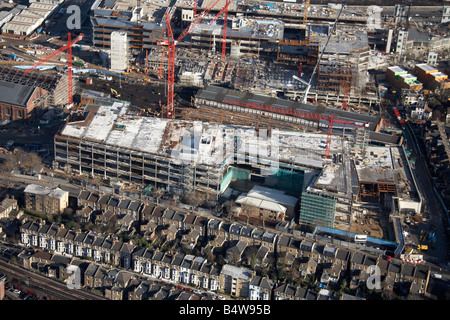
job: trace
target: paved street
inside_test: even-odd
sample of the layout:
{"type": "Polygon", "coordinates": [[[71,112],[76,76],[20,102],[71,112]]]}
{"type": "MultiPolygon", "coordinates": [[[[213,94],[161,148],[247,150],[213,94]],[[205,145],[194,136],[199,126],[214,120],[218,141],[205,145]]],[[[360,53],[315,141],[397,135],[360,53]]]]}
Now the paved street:
{"type": "MultiPolygon", "coordinates": [[[[429,251],[424,254],[425,260],[434,262],[439,265],[445,265],[446,263],[447,242],[445,236],[445,231],[443,223],[443,217],[444,213],[434,192],[434,185],[428,170],[425,156],[421,154],[420,148],[414,141],[413,137],[411,137],[409,133],[413,134],[411,130],[406,129],[407,133],[407,145],[411,152],[412,157],[416,158],[415,166],[412,167],[415,176],[417,181],[418,187],[424,199],[426,209],[429,213],[430,217],[426,224],[426,228],[429,230],[434,225],[437,229],[434,243],[429,247],[429,251]]],[[[421,229],[416,231],[420,235],[421,229]]]]}

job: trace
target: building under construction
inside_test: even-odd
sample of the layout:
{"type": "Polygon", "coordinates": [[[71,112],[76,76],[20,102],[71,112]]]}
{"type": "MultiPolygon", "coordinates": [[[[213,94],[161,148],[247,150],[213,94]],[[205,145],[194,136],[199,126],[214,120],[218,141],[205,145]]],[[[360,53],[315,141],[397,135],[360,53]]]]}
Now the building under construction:
{"type": "Polygon", "coordinates": [[[379,131],[381,117],[370,115],[352,112],[310,104],[306,104],[289,100],[271,97],[214,86],[207,86],[199,90],[195,97],[196,105],[200,107],[206,107],[255,114],[265,114],[282,121],[293,123],[300,126],[304,126],[316,128],[328,128],[328,123],[331,115],[334,119],[334,126],[337,128],[345,126],[349,130],[355,130],[358,128],[364,128],[370,131],[379,131]]]}
{"type": "MultiPolygon", "coordinates": [[[[174,3],[167,1],[151,1],[134,3],[128,0],[97,0],[91,8],[91,20],[93,31],[93,45],[100,49],[110,49],[111,34],[116,31],[127,33],[130,51],[137,55],[145,51],[146,70],[160,78],[164,78],[164,70],[168,69],[167,61],[168,49],[160,44],[168,39],[167,28],[169,23],[175,39],[180,35],[185,35],[176,43],[177,57],[174,62],[177,69],[175,80],[184,86],[224,85],[241,90],[256,91],[271,95],[282,93],[286,97],[294,100],[306,89],[291,77],[281,86],[276,84],[278,79],[269,79],[275,74],[280,75],[293,71],[301,77],[303,72],[308,83],[308,74],[321,58],[320,64],[311,82],[308,98],[330,105],[350,104],[365,105],[370,109],[373,103],[378,103],[378,97],[366,95],[362,90],[369,79],[367,73],[370,53],[369,36],[365,26],[373,19],[373,14],[367,15],[368,10],[346,8],[341,13],[339,4],[309,8],[309,0],[305,4],[287,3],[229,2],[224,0],[192,1],[178,1],[174,3]],[[199,64],[209,62],[196,70],[184,70],[189,59],[182,59],[183,53],[199,64]],[[282,67],[283,71],[278,73],[268,70],[253,72],[256,67],[267,63],[273,69],[282,67]],[[339,22],[346,23],[345,27],[339,24],[335,33],[331,22],[339,16],[339,22]],[[209,58],[221,55],[228,60],[215,61],[209,58]],[[243,59],[248,63],[247,67],[242,64],[243,59]]],[[[371,22],[372,29],[379,25],[371,22]]]]}
{"type": "MultiPolygon", "coordinates": [[[[52,106],[64,106],[69,103],[68,82],[68,76],[65,74],[56,74],[52,72],[40,71],[35,71],[25,74],[23,70],[17,68],[0,65],[0,81],[8,83],[31,87],[38,87],[46,91],[47,93],[45,97],[41,97],[41,100],[45,100],[45,103],[41,104],[43,107],[52,106]]],[[[76,91],[77,84],[77,80],[73,79],[73,87],[76,91]]]]}
{"type": "MultiPolygon", "coordinates": [[[[292,4],[284,4],[284,8],[277,9],[278,5],[265,8],[260,4],[251,9],[242,3],[231,2],[224,12],[225,1],[206,1],[200,2],[198,8],[194,9],[193,5],[195,1],[179,1],[174,5],[168,1],[150,2],[142,2],[140,7],[130,1],[118,0],[97,0],[91,8],[91,21],[93,29],[93,43],[95,47],[103,49],[110,48],[111,33],[115,31],[127,32],[129,39],[130,49],[140,50],[150,50],[158,47],[159,42],[167,39],[166,26],[167,28],[166,13],[168,14],[175,35],[194,20],[194,16],[204,10],[208,11],[198,23],[190,30],[188,35],[177,45],[191,49],[196,48],[212,54],[222,51],[224,44],[226,54],[235,57],[246,54],[255,55],[262,58],[269,58],[298,67],[300,62],[311,66],[317,62],[319,41],[312,39],[306,34],[306,21],[304,17],[304,9],[292,4]],[[225,16],[228,16],[227,23],[224,26],[225,16]],[[249,10],[253,12],[251,16],[247,15],[249,10]]],[[[323,18],[330,20],[329,14],[324,14],[323,18]]]]}
{"type": "MultiPolygon", "coordinates": [[[[112,178],[144,188],[153,187],[161,187],[171,192],[180,194],[192,190],[205,192],[216,198],[225,191],[234,176],[229,174],[231,168],[236,168],[247,173],[241,178],[249,183],[276,186],[287,191],[301,192],[303,182],[300,178],[304,172],[321,168],[326,160],[323,157],[325,147],[326,135],[264,129],[259,131],[253,127],[236,126],[205,122],[142,117],[129,113],[127,103],[115,102],[110,106],[88,105],[82,110],[73,114],[65,126],[55,137],[55,155],[56,167],[72,173],[107,179],[112,178]]],[[[333,137],[330,148],[333,153],[340,149],[340,137],[333,137]]]]}

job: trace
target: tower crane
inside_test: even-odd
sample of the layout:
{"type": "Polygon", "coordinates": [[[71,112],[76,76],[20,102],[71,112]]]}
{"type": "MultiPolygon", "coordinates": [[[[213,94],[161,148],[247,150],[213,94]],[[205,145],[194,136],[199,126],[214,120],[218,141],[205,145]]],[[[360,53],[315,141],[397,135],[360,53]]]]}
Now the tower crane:
{"type": "Polygon", "coordinates": [[[73,93],[72,70],[72,46],[79,41],[85,36],[81,33],[71,42],[71,33],[68,33],[68,39],[67,44],[56,50],[53,53],[42,59],[37,63],[25,71],[24,74],[27,74],[49,60],[54,57],[58,54],[67,49],[68,75],[68,94],[69,106],[72,106],[73,102],[73,93]]]}
{"type": "MultiPolygon", "coordinates": [[[[333,115],[329,115],[327,121],[328,119],[328,127],[326,144],[325,157],[325,158],[329,158],[330,154],[331,142],[332,131],[333,123],[335,122],[334,117],[333,115]]],[[[306,100],[307,94],[309,90],[311,85],[309,81],[309,83],[297,76],[293,75],[293,79],[297,80],[306,85],[304,100],[306,100]]],[[[306,101],[303,102],[306,103],[306,101]]]]}
{"type": "Polygon", "coordinates": [[[294,79],[304,84],[305,86],[306,84],[306,87],[309,91],[309,87],[312,85],[299,77],[295,75],[293,75],[293,79],[294,79]]]}
{"type": "MultiPolygon", "coordinates": [[[[322,57],[328,44],[330,39],[336,28],[337,22],[344,8],[348,1],[349,0],[345,0],[341,7],[341,8],[334,22],[332,29],[331,29],[326,42],[318,59],[311,75],[309,82],[307,82],[298,77],[294,75],[294,79],[298,80],[306,85],[305,92],[302,101],[303,103],[307,103],[307,98],[311,85],[313,79],[322,57]]],[[[333,123],[336,122],[333,115],[329,115],[327,121],[328,119],[328,127],[325,157],[329,159],[329,154],[330,150],[332,133],[333,123]]],[[[309,5],[309,0],[306,0],[305,7],[305,14],[306,12],[306,6],[309,5]]],[[[346,105],[346,97],[344,102],[346,105]]],[[[345,106],[342,107],[345,108],[345,106]]]]}
{"type": "Polygon", "coordinates": [[[168,39],[163,41],[158,42],[158,45],[164,45],[168,47],[168,77],[167,100],[167,118],[173,118],[174,116],[173,108],[174,90],[174,82],[175,74],[174,76],[175,62],[175,47],[187,34],[191,32],[194,28],[204,17],[220,0],[213,0],[201,13],[194,17],[194,19],[189,25],[178,37],[175,41],[170,23],[170,17],[168,12],[166,12],[167,31],[167,35],[168,39]]]}
{"type": "Polygon", "coordinates": [[[211,22],[210,25],[212,25],[218,18],[223,12],[224,14],[224,19],[223,32],[222,51],[222,59],[226,58],[225,57],[226,49],[226,43],[227,27],[227,23],[228,9],[229,5],[231,2],[231,0],[227,0],[225,5],[219,12],[211,22]]]}
{"type": "Polygon", "coordinates": [[[223,36],[222,49],[222,59],[226,58],[225,57],[226,49],[226,44],[227,26],[227,21],[228,11],[228,7],[231,1],[232,0],[227,0],[226,2],[224,16],[223,36]]]}
{"type": "Polygon", "coordinates": [[[303,19],[303,23],[306,27],[307,21],[308,13],[310,6],[310,0],[306,0],[305,2],[304,11],[303,19]]]}
{"type": "Polygon", "coordinates": [[[343,110],[346,110],[347,103],[349,91],[350,91],[350,85],[349,80],[346,80],[345,82],[344,95],[342,107],[343,110]]]}
{"type": "Polygon", "coordinates": [[[163,47],[162,57],[159,69],[158,71],[158,75],[159,79],[162,79],[163,77],[163,73],[164,63],[165,53],[166,51],[163,47]]]}

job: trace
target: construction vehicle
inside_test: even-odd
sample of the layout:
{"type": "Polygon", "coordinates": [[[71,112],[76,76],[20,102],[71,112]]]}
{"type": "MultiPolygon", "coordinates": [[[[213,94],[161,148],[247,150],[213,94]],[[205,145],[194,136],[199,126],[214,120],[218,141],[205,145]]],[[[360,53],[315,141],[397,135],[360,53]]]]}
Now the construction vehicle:
{"type": "Polygon", "coordinates": [[[420,244],[417,246],[417,250],[421,250],[425,251],[428,250],[428,246],[426,245],[420,245],[420,244]]]}
{"type": "Polygon", "coordinates": [[[423,241],[427,240],[429,235],[428,231],[424,230],[422,230],[419,238],[422,242],[423,241]]]}
{"type": "Polygon", "coordinates": [[[193,107],[198,109],[198,105],[197,105],[194,97],[192,95],[191,98],[191,103],[192,107],[193,107]]]}
{"type": "Polygon", "coordinates": [[[84,67],[84,62],[79,60],[77,60],[73,62],[73,65],[77,67],[84,67]]]}
{"type": "Polygon", "coordinates": [[[120,98],[121,95],[114,89],[112,88],[110,88],[111,93],[114,98],[120,98]]]}

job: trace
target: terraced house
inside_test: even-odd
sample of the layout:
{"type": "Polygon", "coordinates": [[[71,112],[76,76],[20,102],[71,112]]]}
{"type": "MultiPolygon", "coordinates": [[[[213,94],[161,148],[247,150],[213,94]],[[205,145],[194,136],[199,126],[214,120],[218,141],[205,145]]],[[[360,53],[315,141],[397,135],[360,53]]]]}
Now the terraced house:
{"type": "MultiPolygon", "coordinates": [[[[223,292],[232,296],[257,300],[276,299],[303,299],[307,300],[320,297],[317,292],[302,290],[301,286],[284,285],[268,279],[255,278],[255,270],[235,265],[230,260],[224,266],[212,263],[202,257],[190,254],[165,252],[150,249],[119,241],[114,235],[99,234],[69,230],[56,223],[50,224],[26,220],[20,228],[20,240],[21,244],[68,257],[79,257],[95,263],[107,264],[115,268],[122,268],[136,273],[170,282],[195,286],[207,290],[223,292]]],[[[231,243],[237,242],[243,244],[243,253],[259,244],[258,252],[264,248],[264,258],[268,254],[277,255],[281,268],[297,268],[302,277],[322,269],[320,280],[324,285],[335,282],[348,271],[351,280],[349,284],[350,289],[363,285],[370,275],[370,267],[376,265],[380,267],[382,291],[391,291],[400,286],[411,293],[425,295],[431,272],[429,267],[423,266],[412,267],[405,262],[394,258],[388,261],[380,256],[345,249],[328,244],[323,244],[289,235],[278,236],[261,230],[244,227],[239,228],[234,224],[213,219],[205,222],[206,232],[209,236],[226,238],[231,243]]],[[[86,283],[91,283],[95,287],[102,283],[102,270],[89,268],[84,276],[86,283]]],[[[112,284],[108,290],[110,295],[116,294],[120,296],[122,288],[112,291],[112,284]]],[[[184,228],[183,222],[177,221],[179,227],[184,228]]],[[[162,209],[161,217],[165,214],[162,209]]]]}
{"type": "MultiPolygon", "coordinates": [[[[87,232],[76,232],[65,229],[60,224],[44,224],[31,221],[27,221],[20,227],[21,237],[21,243],[25,245],[53,251],[58,254],[86,258],[97,262],[109,264],[115,267],[119,267],[131,270],[135,272],[172,282],[189,284],[213,291],[222,290],[221,279],[227,278],[227,287],[233,280],[228,271],[228,267],[224,269],[217,265],[210,263],[204,258],[181,253],[175,254],[164,253],[160,251],[143,248],[119,241],[104,235],[98,235],[87,232]]],[[[97,287],[103,282],[99,280],[99,274],[103,269],[92,266],[85,273],[85,282],[88,286],[97,287]]],[[[229,288],[230,294],[243,295],[239,291],[229,288]]],[[[232,269],[238,274],[239,266],[232,269]]],[[[248,294],[248,285],[246,287],[246,294],[248,294]]]]}

